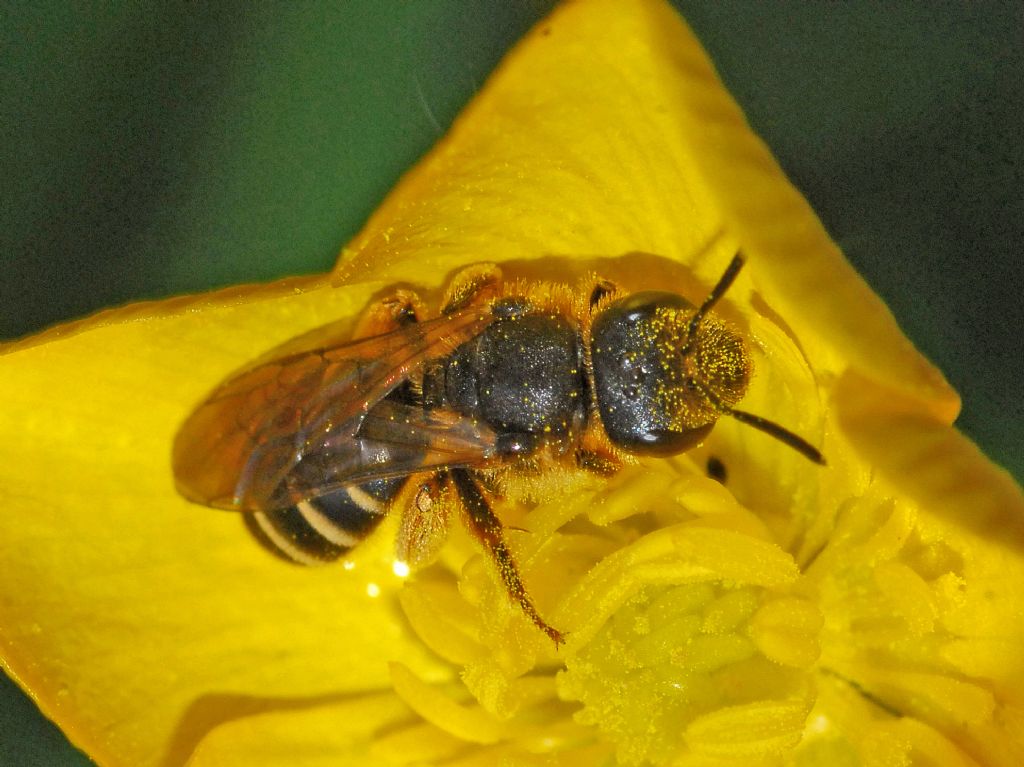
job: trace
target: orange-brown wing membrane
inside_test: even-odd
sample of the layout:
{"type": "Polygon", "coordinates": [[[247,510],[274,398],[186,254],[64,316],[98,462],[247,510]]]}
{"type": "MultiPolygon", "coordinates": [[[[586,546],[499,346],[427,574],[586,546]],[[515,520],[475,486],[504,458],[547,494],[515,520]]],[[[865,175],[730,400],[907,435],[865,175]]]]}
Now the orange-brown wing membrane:
{"type": "Polygon", "coordinates": [[[449,410],[424,410],[422,406],[386,399],[376,405],[363,417],[360,427],[354,436],[343,431],[326,433],[319,445],[308,445],[300,462],[293,466],[267,503],[268,509],[284,508],[345,486],[446,468],[479,466],[495,454],[496,435],[487,425],[449,410]]]}
{"type": "MultiPolygon", "coordinates": [[[[346,439],[354,439],[368,412],[425,361],[440,357],[481,332],[493,319],[486,308],[471,307],[444,317],[405,326],[391,333],[292,354],[264,362],[227,380],[187,420],[176,437],[173,452],[173,469],[179,491],[188,499],[216,507],[240,510],[265,510],[285,478],[306,455],[322,454],[327,443],[338,445],[346,439]]],[[[282,349],[294,349],[291,341],[282,349]]]]}

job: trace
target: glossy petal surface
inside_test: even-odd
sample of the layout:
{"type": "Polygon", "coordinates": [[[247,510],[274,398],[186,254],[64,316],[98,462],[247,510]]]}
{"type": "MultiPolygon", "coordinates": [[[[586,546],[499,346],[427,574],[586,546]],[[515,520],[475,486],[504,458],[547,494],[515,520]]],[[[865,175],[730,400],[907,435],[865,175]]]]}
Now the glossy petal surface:
{"type": "Polygon", "coordinates": [[[1017,603],[994,573],[1020,579],[1020,491],[949,428],[959,401],[848,265],[722,89],[700,47],[672,10],[657,2],[590,1],[567,4],[517,48],[435,151],[405,178],[347,250],[332,277],[122,310],[9,347],[2,363],[3,583],[0,589],[0,641],[5,665],[77,742],[103,763],[298,764],[464,760],[466,764],[552,751],[563,764],[587,764],[613,753],[624,763],[667,760],[681,748],[694,765],[724,759],[771,764],[801,743],[819,717],[827,739],[805,738],[804,764],[833,748],[879,765],[913,754],[999,762],[1021,704],[1009,692],[1021,666],[1012,641],[1017,603]],[[605,488],[533,510],[530,537],[515,541],[539,604],[571,632],[564,656],[555,656],[508,605],[481,562],[458,540],[447,563],[400,593],[388,567],[391,530],[383,530],[359,552],[354,572],[295,570],[271,561],[245,537],[237,518],[188,505],[175,495],[168,465],[171,438],[188,411],[222,378],[282,339],[359,311],[376,291],[398,281],[435,289],[458,266],[485,260],[504,262],[508,270],[551,280],[594,268],[626,285],[661,284],[699,298],[738,247],[750,262],[720,310],[753,337],[760,373],[745,405],[823,443],[831,468],[820,470],[762,436],[723,422],[705,448],[674,462],[630,469],[605,488]],[[889,598],[887,615],[858,614],[848,584],[889,598]],[[729,493],[701,475],[709,452],[726,459],[729,493]],[[654,682],[689,690],[692,698],[646,697],[654,682]],[[742,695],[717,694],[708,679],[746,684],[742,695]],[[870,707],[877,699],[908,717],[892,723],[870,707]],[[605,689],[617,667],[639,674],[605,689]]]}

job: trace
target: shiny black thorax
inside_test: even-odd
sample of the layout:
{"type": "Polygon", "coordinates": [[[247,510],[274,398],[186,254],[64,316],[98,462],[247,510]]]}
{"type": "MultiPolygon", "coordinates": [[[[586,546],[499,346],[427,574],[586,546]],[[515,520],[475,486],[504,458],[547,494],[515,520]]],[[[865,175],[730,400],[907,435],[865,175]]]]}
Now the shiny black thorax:
{"type": "Polygon", "coordinates": [[[531,312],[523,299],[506,299],[495,307],[496,320],[478,336],[463,344],[429,371],[424,381],[424,401],[429,406],[445,405],[467,417],[483,421],[498,434],[498,452],[507,455],[528,454],[541,445],[565,440],[585,424],[588,400],[582,341],[578,327],[564,317],[551,313],[531,312]]]}

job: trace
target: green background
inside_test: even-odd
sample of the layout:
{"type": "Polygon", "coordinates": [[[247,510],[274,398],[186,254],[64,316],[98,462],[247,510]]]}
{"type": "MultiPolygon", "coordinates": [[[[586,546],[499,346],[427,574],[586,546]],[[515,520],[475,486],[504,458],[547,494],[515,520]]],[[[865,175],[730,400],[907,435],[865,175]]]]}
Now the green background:
{"type": "MultiPolygon", "coordinates": [[[[399,175],[430,147],[508,49],[552,4],[538,0],[355,0],[331,4],[174,4],[142,2],[72,11],[55,2],[0,10],[0,186],[0,338],[11,338],[112,304],[326,269],[399,175]]],[[[891,306],[907,333],[945,372],[966,400],[960,426],[993,457],[1023,477],[1022,433],[1024,178],[1024,6],[1016,3],[903,3],[715,2],[677,2],[709,50],[728,86],[856,266],[891,306]]],[[[0,765],[88,765],[7,679],[0,678],[0,765]]]]}

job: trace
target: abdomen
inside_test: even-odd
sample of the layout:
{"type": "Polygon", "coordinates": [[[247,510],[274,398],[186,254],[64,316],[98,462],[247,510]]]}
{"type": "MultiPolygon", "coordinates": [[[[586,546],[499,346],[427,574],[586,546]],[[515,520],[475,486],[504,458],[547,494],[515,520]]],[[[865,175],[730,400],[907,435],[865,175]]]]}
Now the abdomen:
{"type": "Polygon", "coordinates": [[[385,516],[391,502],[406,481],[404,477],[377,480],[336,490],[290,507],[269,511],[256,512],[244,515],[247,528],[262,545],[272,553],[290,562],[305,565],[325,564],[336,560],[348,552],[372,532],[385,516]]]}

